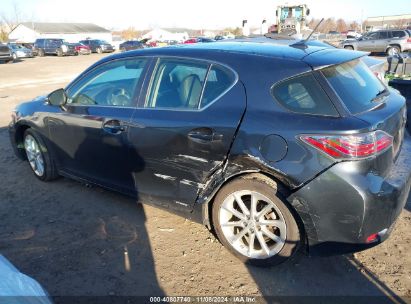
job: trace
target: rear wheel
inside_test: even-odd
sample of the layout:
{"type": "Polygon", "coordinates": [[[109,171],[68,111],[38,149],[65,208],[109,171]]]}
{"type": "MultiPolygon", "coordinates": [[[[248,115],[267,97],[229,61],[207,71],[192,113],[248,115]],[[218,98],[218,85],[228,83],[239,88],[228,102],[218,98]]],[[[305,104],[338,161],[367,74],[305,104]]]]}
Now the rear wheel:
{"type": "Polygon", "coordinates": [[[344,49],[349,50],[353,50],[355,49],[351,46],[344,46],[344,49]]]}
{"type": "Polygon", "coordinates": [[[259,266],[275,265],[285,261],[298,251],[300,243],[300,234],[298,226],[289,208],[282,200],[276,190],[276,183],[262,175],[251,175],[238,178],[222,188],[217,195],[214,202],[212,212],[212,221],[217,235],[222,244],[241,260],[246,263],[259,266]]]}
{"type": "Polygon", "coordinates": [[[57,51],[57,55],[58,57],[62,57],[63,55],[63,53],[61,49],[58,49],[57,51]]]}
{"type": "Polygon", "coordinates": [[[40,57],[44,57],[45,55],[45,53],[43,49],[39,49],[38,52],[38,56],[40,57]]]}
{"type": "Polygon", "coordinates": [[[121,52],[125,52],[126,50],[124,47],[120,49],[121,52]]]}
{"type": "Polygon", "coordinates": [[[102,50],[99,46],[96,50],[98,54],[101,54],[102,52],[102,50]]]}
{"type": "Polygon", "coordinates": [[[26,153],[27,159],[34,174],[37,178],[43,181],[47,181],[55,179],[59,176],[53,159],[42,138],[38,133],[31,129],[27,129],[24,134],[24,148],[26,153]]]}
{"type": "Polygon", "coordinates": [[[390,46],[387,50],[387,55],[392,56],[394,56],[400,53],[401,51],[399,47],[397,46],[390,46]]]}

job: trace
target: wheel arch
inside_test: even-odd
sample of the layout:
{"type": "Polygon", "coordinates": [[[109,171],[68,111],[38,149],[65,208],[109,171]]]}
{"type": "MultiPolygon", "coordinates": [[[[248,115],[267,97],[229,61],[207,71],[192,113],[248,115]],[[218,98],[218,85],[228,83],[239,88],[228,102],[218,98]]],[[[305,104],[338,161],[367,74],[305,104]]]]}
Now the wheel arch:
{"type": "Polygon", "coordinates": [[[392,43],[390,44],[386,47],[386,52],[387,52],[389,48],[394,47],[398,47],[401,53],[402,50],[401,45],[397,43],[392,43]]]}
{"type": "Polygon", "coordinates": [[[276,193],[280,193],[280,197],[284,204],[288,207],[295,219],[300,230],[301,240],[307,245],[307,239],[305,225],[306,221],[302,219],[302,218],[297,210],[294,205],[290,203],[287,199],[293,192],[287,185],[282,182],[277,178],[268,172],[260,170],[251,170],[249,171],[244,171],[235,173],[224,179],[216,188],[213,193],[208,199],[203,202],[202,207],[202,217],[203,223],[208,229],[214,233],[214,228],[211,217],[214,200],[220,190],[226,185],[230,183],[230,182],[239,178],[254,179],[261,179],[274,189],[275,187],[276,193]]]}
{"type": "Polygon", "coordinates": [[[25,160],[27,159],[26,155],[24,151],[24,134],[26,130],[32,128],[32,126],[28,123],[24,122],[17,125],[15,128],[14,140],[16,145],[16,149],[17,155],[20,159],[25,160]]]}

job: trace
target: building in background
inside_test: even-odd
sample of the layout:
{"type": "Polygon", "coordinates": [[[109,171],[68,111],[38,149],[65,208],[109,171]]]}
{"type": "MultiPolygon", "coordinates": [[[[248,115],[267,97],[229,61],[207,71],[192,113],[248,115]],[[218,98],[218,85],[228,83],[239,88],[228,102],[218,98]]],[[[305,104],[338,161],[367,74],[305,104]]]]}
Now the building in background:
{"type": "Polygon", "coordinates": [[[367,31],[373,30],[393,28],[407,28],[411,27],[411,14],[405,14],[401,15],[383,16],[371,17],[367,18],[365,22],[365,26],[367,31]]]}
{"type": "Polygon", "coordinates": [[[190,35],[186,32],[173,32],[166,30],[158,28],[159,29],[154,29],[148,32],[141,37],[143,39],[148,39],[154,41],[161,41],[159,42],[168,41],[173,41],[182,42],[188,39],[190,35]]]}
{"type": "Polygon", "coordinates": [[[33,43],[38,38],[59,38],[64,39],[69,42],[77,42],[88,38],[105,40],[110,43],[112,42],[112,36],[111,31],[91,23],[48,23],[26,22],[18,25],[13,31],[9,33],[9,41],[20,43],[33,43]]]}

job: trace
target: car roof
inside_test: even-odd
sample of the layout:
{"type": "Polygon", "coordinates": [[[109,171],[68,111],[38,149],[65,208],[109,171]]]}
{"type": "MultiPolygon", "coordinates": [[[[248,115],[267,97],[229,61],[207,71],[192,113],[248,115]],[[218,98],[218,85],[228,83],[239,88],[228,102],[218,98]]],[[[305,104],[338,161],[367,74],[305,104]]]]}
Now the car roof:
{"type": "Polygon", "coordinates": [[[299,41],[294,39],[286,40],[277,40],[265,38],[260,40],[227,40],[219,42],[174,45],[160,48],[151,48],[126,52],[109,56],[101,60],[100,63],[109,60],[135,56],[168,56],[194,58],[196,57],[208,60],[215,60],[217,57],[221,59],[225,55],[244,57],[256,57],[268,59],[303,61],[314,69],[349,61],[366,55],[369,53],[354,51],[348,51],[331,47],[323,43],[317,43],[313,41],[298,44],[299,41]]]}

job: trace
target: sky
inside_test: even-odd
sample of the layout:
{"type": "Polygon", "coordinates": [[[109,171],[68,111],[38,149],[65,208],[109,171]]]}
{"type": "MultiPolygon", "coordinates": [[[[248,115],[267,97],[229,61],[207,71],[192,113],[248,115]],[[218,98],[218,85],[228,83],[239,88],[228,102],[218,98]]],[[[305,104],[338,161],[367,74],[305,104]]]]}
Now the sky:
{"type": "Polygon", "coordinates": [[[250,26],[259,26],[264,18],[270,24],[275,23],[275,11],[277,5],[306,3],[311,11],[311,17],[317,18],[328,17],[341,18],[352,21],[359,21],[368,17],[411,13],[411,0],[397,0],[393,1],[379,0],[304,0],[297,1],[255,0],[150,0],[143,1],[134,0],[116,0],[112,1],[98,0],[1,0],[0,9],[0,14],[12,15],[16,4],[25,21],[52,22],[91,22],[110,29],[122,29],[132,26],[138,29],[142,29],[162,27],[183,27],[197,29],[221,29],[225,27],[232,27],[241,26],[242,19],[247,19],[250,26]]]}

